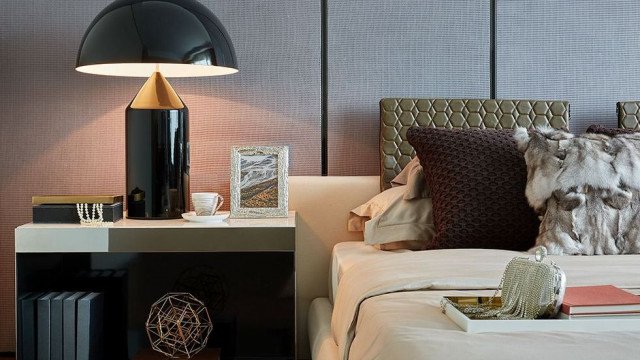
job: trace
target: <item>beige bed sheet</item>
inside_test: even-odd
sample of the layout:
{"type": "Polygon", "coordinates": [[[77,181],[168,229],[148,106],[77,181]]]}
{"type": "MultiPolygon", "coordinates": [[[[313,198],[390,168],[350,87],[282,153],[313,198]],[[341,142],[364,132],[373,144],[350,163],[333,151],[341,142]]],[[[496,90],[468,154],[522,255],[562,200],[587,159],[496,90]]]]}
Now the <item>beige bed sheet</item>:
{"type": "Polygon", "coordinates": [[[393,293],[369,299],[362,304],[356,330],[356,336],[351,346],[350,359],[461,359],[522,360],[621,359],[639,359],[640,332],[600,332],[596,333],[562,332],[467,333],[461,330],[440,310],[439,302],[442,295],[456,295],[489,294],[494,291],[421,291],[419,292],[393,293]]]}
{"type": "MultiPolygon", "coordinates": [[[[606,352],[608,359],[622,359],[637,358],[637,345],[640,341],[640,332],[572,333],[553,333],[549,332],[466,334],[440,312],[439,301],[443,294],[453,294],[461,290],[478,293],[496,288],[503,270],[510,258],[524,255],[517,252],[481,249],[457,249],[402,253],[395,256],[362,261],[345,273],[340,281],[332,315],[332,331],[341,359],[490,359],[538,358],[543,359],[599,359],[606,352]]],[[[550,257],[566,271],[569,286],[603,284],[611,284],[630,289],[640,289],[640,255],[569,257],[550,257]]]]}
{"type": "Polygon", "coordinates": [[[359,262],[391,256],[398,253],[408,252],[411,250],[402,250],[384,251],[360,241],[349,241],[336,244],[332,250],[330,288],[330,300],[332,303],[337,291],[339,282],[346,271],[359,263],[359,262]]]}

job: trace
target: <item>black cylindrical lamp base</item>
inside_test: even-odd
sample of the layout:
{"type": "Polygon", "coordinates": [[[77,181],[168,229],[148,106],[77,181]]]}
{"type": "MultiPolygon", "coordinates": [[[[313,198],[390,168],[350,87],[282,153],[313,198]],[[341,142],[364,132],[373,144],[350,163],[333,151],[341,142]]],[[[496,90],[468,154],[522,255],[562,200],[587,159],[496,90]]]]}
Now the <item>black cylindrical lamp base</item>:
{"type": "Polygon", "coordinates": [[[127,217],[134,219],[167,219],[180,218],[182,213],[186,212],[189,193],[189,153],[188,130],[188,110],[186,106],[180,109],[139,109],[129,106],[126,111],[126,175],[127,197],[127,217]]]}

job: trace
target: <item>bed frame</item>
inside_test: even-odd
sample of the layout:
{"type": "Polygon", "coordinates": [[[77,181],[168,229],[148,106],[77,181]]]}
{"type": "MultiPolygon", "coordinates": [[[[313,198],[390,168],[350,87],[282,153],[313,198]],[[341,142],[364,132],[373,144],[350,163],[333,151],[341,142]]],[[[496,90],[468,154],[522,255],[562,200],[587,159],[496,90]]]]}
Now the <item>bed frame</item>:
{"type": "Polygon", "coordinates": [[[426,99],[404,98],[385,98],[380,101],[380,128],[381,190],[389,189],[391,181],[415,155],[415,151],[406,140],[406,131],[413,126],[444,128],[475,128],[512,129],[518,127],[530,128],[544,126],[551,126],[558,129],[568,129],[570,113],[568,101],[528,100],[463,99],[426,99]]]}
{"type": "Polygon", "coordinates": [[[618,128],[629,129],[640,130],[640,101],[629,101],[625,102],[617,102],[618,128]]]}

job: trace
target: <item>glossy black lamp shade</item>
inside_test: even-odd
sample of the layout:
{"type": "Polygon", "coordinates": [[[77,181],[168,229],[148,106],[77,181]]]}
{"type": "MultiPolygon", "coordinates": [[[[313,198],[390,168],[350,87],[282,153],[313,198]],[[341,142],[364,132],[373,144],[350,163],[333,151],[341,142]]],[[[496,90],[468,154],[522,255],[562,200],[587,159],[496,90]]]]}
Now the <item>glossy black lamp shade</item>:
{"type": "Polygon", "coordinates": [[[194,0],[118,0],[106,7],[93,21],[85,33],[78,52],[76,69],[81,72],[104,75],[123,76],[148,77],[155,71],[159,71],[166,77],[215,76],[238,72],[235,53],[231,40],[225,29],[209,9],[194,0]]]}

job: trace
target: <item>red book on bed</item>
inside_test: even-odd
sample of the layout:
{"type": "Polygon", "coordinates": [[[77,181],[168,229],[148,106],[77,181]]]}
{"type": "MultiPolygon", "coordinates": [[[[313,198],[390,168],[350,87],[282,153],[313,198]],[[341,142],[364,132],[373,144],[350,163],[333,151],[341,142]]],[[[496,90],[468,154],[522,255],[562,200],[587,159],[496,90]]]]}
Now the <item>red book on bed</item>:
{"type": "Polygon", "coordinates": [[[635,295],[611,285],[602,285],[600,286],[566,287],[565,293],[561,309],[562,312],[568,315],[589,314],[616,314],[623,313],[640,312],[640,296],[635,295]]]}

